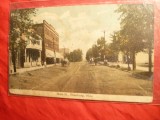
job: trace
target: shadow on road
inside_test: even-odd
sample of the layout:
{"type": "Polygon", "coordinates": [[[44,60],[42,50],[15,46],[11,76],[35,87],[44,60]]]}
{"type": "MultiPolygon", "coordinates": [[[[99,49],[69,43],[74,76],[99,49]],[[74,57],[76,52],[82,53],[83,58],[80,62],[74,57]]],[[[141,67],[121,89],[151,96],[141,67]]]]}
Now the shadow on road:
{"type": "Polygon", "coordinates": [[[141,71],[136,71],[132,72],[131,76],[137,79],[151,80],[153,80],[153,72],[150,76],[149,72],[141,71]]]}

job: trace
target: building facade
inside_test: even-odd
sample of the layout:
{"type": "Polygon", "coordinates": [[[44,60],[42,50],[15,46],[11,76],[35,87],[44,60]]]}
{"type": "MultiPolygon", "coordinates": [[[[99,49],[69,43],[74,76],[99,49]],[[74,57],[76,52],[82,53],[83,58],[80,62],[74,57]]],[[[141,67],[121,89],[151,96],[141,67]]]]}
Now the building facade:
{"type": "MultiPolygon", "coordinates": [[[[59,51],[59,36],[58,34],[52,25],[48,24],[44,19],[43,23],[33,25],[33,28],[29,30],[31,34],[29,35],[23,34],[16,40],[20,42],[19,43],[20,47],[19,47],[14,55],[16,63],[16,68],[23,68],[39,66],[47,64],[60,63],[63,58],[63,56],[59,51]]],[[[8,72],[12,73],[13,71],[13,62],[12,52],[13,51],[9,50],[9,65],[10,71],[8,72]]]]}
{"type": "Polygon", "coordinates": [[[24,67],[30,67],[41,66],[41,59],[42,45],[42,38],[38,35],[37,34],[37,39],[34,38],[30,36],[28,40],[27,39],[27,44],[24,55],[25,56],[24,60],[25,58],[24,63],[24,67]]]}
{"type": "Polygon", "coordinates": [[[38,24],[34,25],[34,28],[37,32],[42,38],[42,55],[41,60],[42,58],[42,64],[48,64],[59,63],[63,57],[59,52],[59,34],[58,34],[53,26],[49,24],[44,20],[43,19],[43,23],[38,24]]]}
{"type": "Polygon", "coordinates": [[[16,46],[18,44],[19,46],[14,52],[13,54],[13,50],[9,49],[9,73],[13,73],[15,71],[12,69],[17,68],[15,69],[19,68],[39,66],[41,66],[41,60],[42,44],[42,39],[39,35],[34,32],[33,34],[29,36],[24,33],[18,38],[17,37],[17,42],[16,46]],[[13,63],[13,61],[15,61],[15,65],[13,63]],[[14,65],[15,67],[13,67],[14,65]]]}

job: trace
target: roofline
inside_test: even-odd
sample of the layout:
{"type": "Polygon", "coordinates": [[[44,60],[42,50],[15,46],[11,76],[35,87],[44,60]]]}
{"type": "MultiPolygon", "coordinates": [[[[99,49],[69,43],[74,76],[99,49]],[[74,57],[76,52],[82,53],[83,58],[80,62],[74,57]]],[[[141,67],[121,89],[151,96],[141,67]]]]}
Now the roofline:
{"type": "Polygon", "coordinates": [[[46,21],[44,20],[43,19],[43,24],[45,24],[47,26],[59,37],[59,35],[56,31],[54,27],[46,21]]]}

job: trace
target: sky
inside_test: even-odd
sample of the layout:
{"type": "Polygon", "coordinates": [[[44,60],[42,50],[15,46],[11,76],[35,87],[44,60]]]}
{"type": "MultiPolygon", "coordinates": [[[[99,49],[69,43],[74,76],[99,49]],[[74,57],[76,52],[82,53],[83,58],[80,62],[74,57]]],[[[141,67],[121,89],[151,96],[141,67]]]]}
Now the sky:
{"type": "Polygon", "coordinates": [[[34,23],[42,23],[44,19],[45,20],[54,27],[57,32],[59,35],[59,42],[60,48],[69,48],[70,50],[71,51],[78,48],[82,49],[83,55],[84,57],[85,55],[87,50],[92,47],[93,44],[96,44],[97,39],[104,36],[104,32],[105,30],[105,34],[106,42],[109,43],[111,42],[110,34],[120,29],[120,21],[119,19],[120,15],[114,11],[119,7],[115,4],[104,4],[102,5],[90,5],[70,6],[65,6],[51,7],[37,8],[37,14],[34,18],[33,16],[34,23]]]}

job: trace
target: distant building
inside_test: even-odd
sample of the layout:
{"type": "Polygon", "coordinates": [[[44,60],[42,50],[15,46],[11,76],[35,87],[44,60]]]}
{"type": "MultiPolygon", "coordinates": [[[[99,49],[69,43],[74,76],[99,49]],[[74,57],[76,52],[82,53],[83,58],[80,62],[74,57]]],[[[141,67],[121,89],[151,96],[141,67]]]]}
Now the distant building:
{"type": "Polygon", "coordinates": [[[47,21],[43,20],[43,23],[37,24],[34,25],[34,28],[37,32],[42,38],[42,64],[52,64],[56,62],[57,63],[61,62],[60,61],[63,57],[59,52],[59,36],[54,27],[46,22],[47,21]]]}
{"type": "Polygon", "coordinates": [[[66,55],[64,54],[69,54],[70,52],[69,48],[60,48],[59,51],[64,57],[66,55]]]}
{"type": "MultiPolygon", "coordinates": [[[[141,63],[148,64],[149,62],[149,57],[148,59],[149,56],[147,52],[140,52],[136,54],[136,61],[137,63],[141,63]]],[[[152,63],[154,63],[154,51],[153,49],[152,58],[152,63]]]]}
{"type": "MultiPolygon", "coordinates": [[[[148,64],[149,62],[149,58],[147,57],[149,57],[147,52],[138,52],[136,55],[136,63],[139,64],[148,64]]],[[[118,61],[123,63],[127,63],[127,57],[128,56],[124,55],[121,51],[118,56],[118,61]]],[[[152,63],[154,63],[154,50],[151,51],[153,51],[152,56],[152,63]]],[[[132,60],[132,56],[130,56],[130,59],[132,60]]],[[[131,61],[130,61],[130,62],[131,62],[131,61]]]]}

